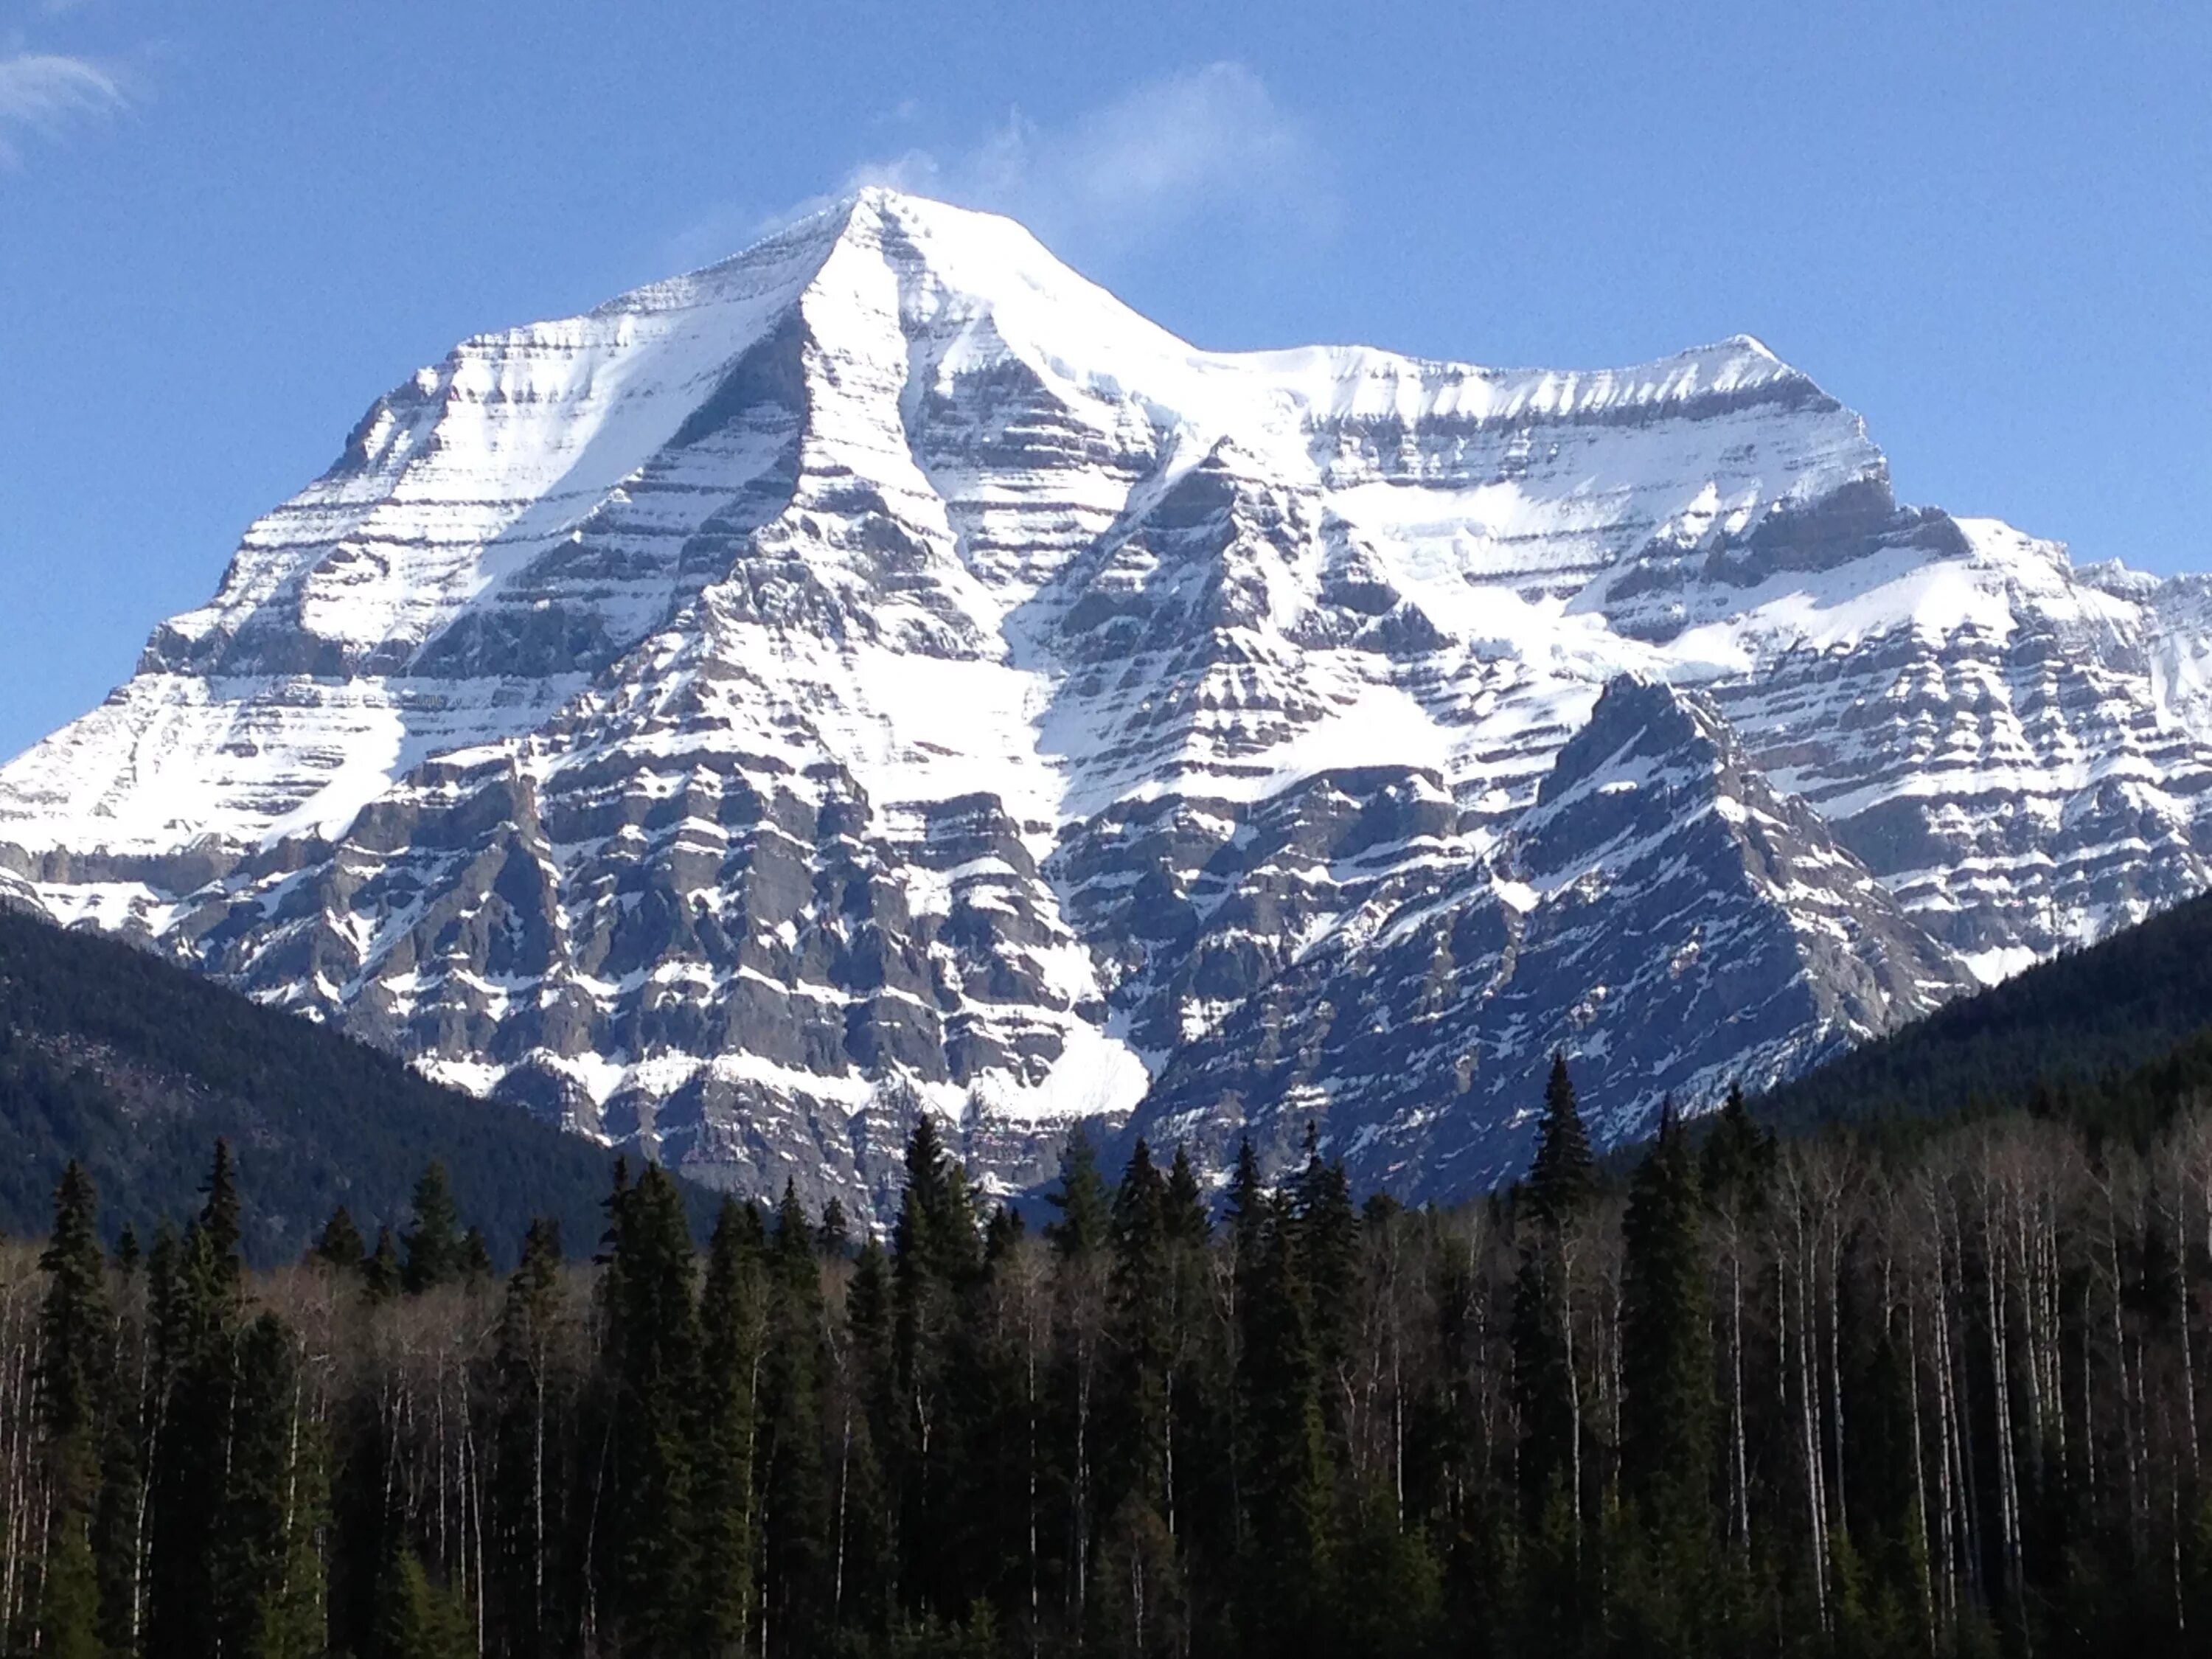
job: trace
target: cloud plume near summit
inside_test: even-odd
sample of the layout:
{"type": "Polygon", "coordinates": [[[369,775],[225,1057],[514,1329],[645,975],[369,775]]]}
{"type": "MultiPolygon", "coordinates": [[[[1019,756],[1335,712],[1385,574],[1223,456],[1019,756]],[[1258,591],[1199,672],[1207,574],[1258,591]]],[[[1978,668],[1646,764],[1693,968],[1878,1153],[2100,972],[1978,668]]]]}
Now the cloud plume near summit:
{"type": "MultiPolygon", "coordinates": [[[[1255,71],[1237,61],[1218,61],[1139,82],[1105,103],[1060,118],[1014,107],[988,131],[966,143],[914,145],[853,166],[835,188],[764,216],[724,208],[707,215],[672,240],[669,255],[679,264],[700,264],[728,253],[732,245],[791,224],[860,188],[874,184],[1014,217],[1079,263],[1142,253],[1200,220],[1321,236],[1334,228],[1340,211],[1330,157],[1255,71]]],[[[904,126],[925,118],[925,106],[908,99],[884,118],[904,126]]]]}
{"type": "Polygon", "coordinates": [[[1049,242],[1088,240],[1109,249],[1142,245],[1206,213],[1242,213],[1315,229],[1326,228],[1336,210],[1325,161],[1300,124],[1250,68],[1226,60],[1142,83],[1114,100],[1063,124],[1036,121],[1018,108],[982,141],[950,156],[920,149],[855,169],[851,185],[881,184],[1017,216],[1049,242]]]}

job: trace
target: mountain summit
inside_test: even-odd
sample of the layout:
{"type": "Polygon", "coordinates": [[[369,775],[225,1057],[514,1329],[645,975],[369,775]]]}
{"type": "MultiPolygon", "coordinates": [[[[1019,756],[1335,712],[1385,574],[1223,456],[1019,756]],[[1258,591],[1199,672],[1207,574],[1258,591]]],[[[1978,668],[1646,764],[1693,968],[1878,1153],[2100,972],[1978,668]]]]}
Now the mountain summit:
{"type": "Polygon", "coordinates": [[[1498,370],[1347,347],[1220,355],[1188,346],[1071,271],[1007,220],[869,189],[722,263],[562,320],[475,337],[374,403],[325,475],[248,530],[213,601],[156,628],[131,682],[0,771],[0,889],[65,922],[97,924],[406,1055],[423,1070],[732,1186],[878,1202],[914,1112],[942,1114],[973,1164],[1007,1187],[1036,1179],[1071,1120],[1223,1152],[1243,1132],[1285,1152],[1314,1120],[1364,1186],[1463,1192],[1518,1165],[1550,1052],[1579,1056],[1601,1133],[1790,1073],[1957,993],[2205,887],[2212,778],[2205,583],[2089,566],[1996,522],[1899,506],[1860,418],[1747,336],[1623,370],[1498,370]]]}

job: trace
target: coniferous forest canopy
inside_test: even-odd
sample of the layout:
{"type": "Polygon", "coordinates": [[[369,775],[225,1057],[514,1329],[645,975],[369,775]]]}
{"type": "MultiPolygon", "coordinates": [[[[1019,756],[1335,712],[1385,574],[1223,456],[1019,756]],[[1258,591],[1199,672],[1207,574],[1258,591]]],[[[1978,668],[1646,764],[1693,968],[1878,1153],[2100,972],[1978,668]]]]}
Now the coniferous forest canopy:
{"type": "MultiPolygon", "coordinates": [[[[295,1258],[340,1202],[366,1225],[404,1220],[413,1181],[432,1158],[446,1161],[458,1198],[507,1265],[533,1212],[556,1216],[588,1246],[605,1181],[601,1151],[520,1111],[486,1111],[481,1100],[434,1084],[394,1057],[277,1008],[267,1007],[115,939],[58,927],[0,905],[0,1230],[20,1235],[43,1230],[58,1176],[71,1159],[85,1166],[102,1193],[103,1236],[112,1243],[125,1224],[148,1238],[161,1218],[190,1212],[213,1139],[230,1139],[252,1200],[241,1218],[241,1255],[262,1267],[295,1258]]],[[[701,1224],[712,1215],[703,1193],[691,1194],[701,1224]]]]}
{"type": "Polygon", "coordinates": [[[1923,1124],[1915,1135],[1771,1137],[1737,1097],[1699,1134],[1673,1117],[1623,1180],[1594,1165],[1565,1063],[1557,1063],[1528,1179],[1485,1203],[1420,1212],[1355,1195],[1319,1153],[1271,1190],[1248,1152],[1216,1207],[1179,1154],[1109,1171],[1076,1139],[1042,1228],[981,1200],[923,1118],[889,1243],[854,1237],[842,1216],[726,1202],[702,1251],[670,1176],[615,1165],[595,1260],[570,1258],[554,1223],[532,1223],[504,1280],[434,1165],[419,1181],[410,1226],[368,1240],[341,1210],[298,1264],[250,1274],[239,1256],[243,1195],[219,1146],[195,1217],[104,1249],[92,1183],[72,1164],[58,1186],[49,1243],[0,1251],[0,1613],[10,1651],[117,1656],[988,1655],[2050,1655],[2186,1651],[2212,1624],[2212,1499],[2203,1478],[2212,1332],[2212,1116],[2180,1095],[2140,1134],[2089,1104],[1923,1124]]]}

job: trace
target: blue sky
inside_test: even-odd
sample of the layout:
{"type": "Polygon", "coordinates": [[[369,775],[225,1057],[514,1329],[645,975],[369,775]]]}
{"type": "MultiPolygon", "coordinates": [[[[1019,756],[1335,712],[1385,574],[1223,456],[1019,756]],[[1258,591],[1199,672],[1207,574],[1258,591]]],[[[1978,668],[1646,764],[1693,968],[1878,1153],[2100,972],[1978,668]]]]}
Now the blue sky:
{"type": "Polygon", "coordinates": [[[1750,331],[1865,414],[1906,498],[1984,514],[2156,570],[2212,568],[2212,9],[2198,5],[1628,3],[1105,4],[399,0],[345,8],[282,0],[0,0],[0,755],[85,708],[126,674],[150,624],[210,592],[244,524],[326,466],[368,401],[471,331],[576,310],[633,283],[732,251],[799,203],[873,176],[1018,213],[1068,259],[1180,334],[1218,348],[1347,339],[1486,362],[1601,366],[1750,331]]]}

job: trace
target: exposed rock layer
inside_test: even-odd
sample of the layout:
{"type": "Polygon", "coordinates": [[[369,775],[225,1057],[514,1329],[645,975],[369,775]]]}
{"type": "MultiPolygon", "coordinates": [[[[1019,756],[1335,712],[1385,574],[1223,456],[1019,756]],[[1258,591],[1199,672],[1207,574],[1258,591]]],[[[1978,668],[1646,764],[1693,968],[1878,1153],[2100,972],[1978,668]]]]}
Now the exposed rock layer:
{"type": "Polygon", "coordinates": [[[1498,371],[1344,348],[1225,356],[1190,349],[1064,269],[1010,222],[872,190],[729,261],[568,319],[476,338],[375,404],[325,477],[250,529],[214,601],[157,628],[131,682],[0,773],[0,887],[60,918],[131,933],[246,989],[395,1048],[428,1071],[738,1186],[879,1200],[913,1111],[947,1114],[992,1177],[1028,1184],[1074,1117],[1202,1147],[1214,1168],[1243,1131],[1279,1151],[1317,1120],[1360,1182],[1424,1196],[1470,1191],[1523,1158],[1537,1072],[1555,1045],[1576,1054],[1601,1133],[1630,1133],[1669,1091],[1689,1106],[1789,1073],[1985,979],[2204,887],[2212,739],[2203,581],[2088,568],[2000,524],[1899,507],[1858,417],[1746,337],[1623,371],[1498,371]]]}

